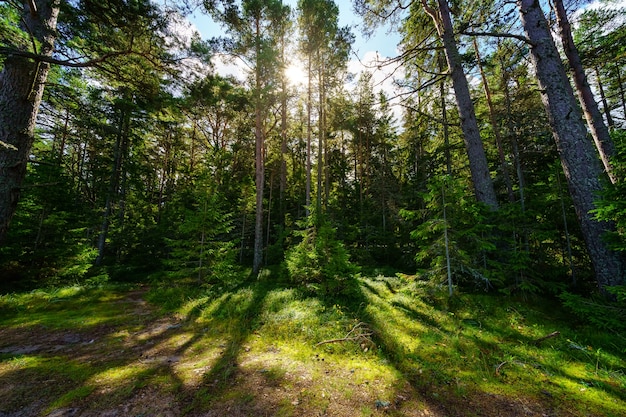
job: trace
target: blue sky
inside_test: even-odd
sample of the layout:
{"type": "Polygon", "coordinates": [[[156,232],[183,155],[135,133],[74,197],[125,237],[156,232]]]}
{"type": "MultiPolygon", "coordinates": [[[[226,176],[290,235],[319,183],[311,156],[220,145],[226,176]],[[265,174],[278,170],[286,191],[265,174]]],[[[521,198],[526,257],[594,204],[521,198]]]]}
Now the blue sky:
{"type": "MultiPolygon", "coordinates": [[[[354,53],[350,57],[347,67],[349,72],[356,75],[364,71],[372,73],[375,93],[383,89],[389,97],[393,97],[397,91],[393,84],[393,79],[387,75],[394,72],[394,68],[388,67],[378,68],[370,64],[376,60],[397,56],[397,45],[400,38],[397,33],[387,34],[387,28],[379,28],[368,40],[362,35],[361,28],[363,24],[361,18],[353,12],[352,0],[335,0],[340,12],[339,21],[340,26],[350,26],[355,37],[353,48],[354,53]],[[369,63],[369,68],[363,65],[369,63]]],[[[224,32],[220,25],[216,23],[199,9],[188,18],[204,39],[220,36],[224,32]]],[[[233,75],[241,80],[245,70],[243,66],[234,62],[229,62],[216,58],[214,62],[217,72],[223,75],[233,75]]],[[[301,86],[305,84],[305,72],[301,63],[295,59],[287,70],[287,77],[294,83],[301,86]]],[[[395,105],[396,99],[392,99],[391,104],[396,120],[400,120],[402,115],[402,108],[395,105]]],[[[295,11],[298,0],[283,0],[284,3],[289,4],[295,11]]],[[[354,88],[354,83],[345,86],[349,89],[354,88]]],[[[393,73],[397,76],[401,76],[402,71],[393,73]]]]}
{"type": "MultiPolygon", "coordinates": [[[[353,28],[353,32],[356,38],[353,48],[358,54],[360,59],[364,59],[368,52],[377,52],[382,56],[390,57],[396,55],[396,46],[400,37],[396,33],[388,34],[386,28],[380,28],[373,36],[368,39],[364,38],[361,32],[362,22],[360,17],[354,14],[351,0],[335,0],[340,10],[339,22],[340,26],[344,26],[348,25],[353,28]]],[[[222,31],[221,27],[210,19],[211,18],[201,13],[198,9],[193,15],[189,17],[191,22],[195,25],[203,38],[209,38],[220,35],[222,31]]],[[[290,5],[294,11],[297,5],[297,0],[284,0],[285,3],[290,5]]]]}

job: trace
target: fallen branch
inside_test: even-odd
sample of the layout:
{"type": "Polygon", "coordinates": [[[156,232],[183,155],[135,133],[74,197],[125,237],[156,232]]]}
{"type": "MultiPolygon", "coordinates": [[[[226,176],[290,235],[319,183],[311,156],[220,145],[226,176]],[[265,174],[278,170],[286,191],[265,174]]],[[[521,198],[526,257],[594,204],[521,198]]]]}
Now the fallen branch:
{"type": "Polygon", "coordinates": [[[500,374],[500,369],[509,362],[507,361],[505,361],[496,366],[495,373],[496,376],[499,376],[500,374]]]}
{"type": "Polygon", "coordinates": [[[542,342],[548,339],[556,337],[560,335],[560,333],[559,331],[555,331],[551,333],[534,341],[534,344],[537,346],[542,342]]]}
{"type": "Polygon", "coordinates": [[[317,343],[315,346],[318,346],[326,344],[343,342],[350,341],[365,342],[363,341],[371,342],[370,338],[374,333],[369,329],[365,323],[359,322],[347,333],[345,337],[341,338],[326,340],[317,343]]]}

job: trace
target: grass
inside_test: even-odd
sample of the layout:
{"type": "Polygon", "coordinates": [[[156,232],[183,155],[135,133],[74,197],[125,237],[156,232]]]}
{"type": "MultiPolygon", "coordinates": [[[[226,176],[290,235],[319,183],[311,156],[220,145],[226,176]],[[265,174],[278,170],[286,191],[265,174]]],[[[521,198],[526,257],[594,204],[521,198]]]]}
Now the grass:
{"type": "Polygon", "coordinates": [[[135,289],[110,286],[90,289],[78,286],[0,296],[0,414],[39,415],[66,408],[80,409],[83,416],[96,416],[108,411],[120,415],[200,415],[204,414],[243,415],[308,416],[325,414],[337,416],[414,415],[452,416],[495,415],[620,416],[626,408],[626,343],[622,335],[605,334],[574,321],[551,300],[526,300],[483,294],[460,294],[450,298],[439,289],[405,278],[379,276],[355,280],[348,296],[323,297],[273,280],[272,276],[233,288],[220,290],[176,283],[135,289]],[[535,342],[553,331],[561,332],[557,337],[535,342]]]}

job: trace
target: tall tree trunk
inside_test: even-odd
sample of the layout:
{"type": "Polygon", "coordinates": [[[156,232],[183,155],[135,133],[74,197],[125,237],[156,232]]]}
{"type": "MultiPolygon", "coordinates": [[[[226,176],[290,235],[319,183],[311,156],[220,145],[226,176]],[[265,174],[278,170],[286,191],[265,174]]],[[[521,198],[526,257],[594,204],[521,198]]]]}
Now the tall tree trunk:
{"type": "MultiPolygon", "coordinates": [[[[444,155],[446,163],[446,171],[447,175],[452,176],[452,168],[451,153],[449,139],[449,130],[447,113],[446,94],[445,88],[446,80],[442,79],[440,83],[440,98],[441,102],[442,122],[442,126],[444,141],[444,155]]],[[[439,54],[440,59],[439,60],[440,71],[444,71],[445,62],[445,58],[439,54]]]]}
{"type": "Polygon", "coordinates": [[[518,0],[520,15],[525,32],[531,44],[531,55],[540,89],[542,100],[548,116],[550,126],[572,198],[589,254],[592,261],[598,286],[603,291],[610,286],[620,285],[624,283],[624,273],[622,261],[618,254],[610,250],[603,238],[605,232],[615,228],[612,224],[595,220],[591,211],[595,208],[594,201],[601,189],[602,170],[593,145],[586,138],[587,131],[565,70],[544,15],[537,0],[518,0]]]}
{"type": "Polygon", "coordinates": [[[317,169],[317,188],[316,209],[318,214],[321,213],[322,201],[322,189],[324,166],[324,126],[323,121],[324,105],[323,100],[324,78],[322,58],[321,48],[317,50],[318,72],[318,101],[319,99],[318,108],[318,146],[317,169]]]}
{"type": "MultiPolygon", "coordinates": [[[[285,197],[287,185],[287,165],[286,156],[288,151],[287,144],[287,130],[288,126],[287,109],[287,92],[286,77],[284,72],[281,77],[281,136],[280,159],[279,204],[279,219],[281,227],[285,227],[286,206],[285,201],[285,197]]],[[[285,61],[285,40],[283,39],[282,49],[281,51],[283,64],[285,61]]]]}
{"type": "MultiPolygon", "coordinates": [[[[326,99],[327,95],[326,86],[322,85],[322,99],[324,104],[324,108],[322,116],[323,120],[322,124],[324,127],[324,134],[323,138],[324,146],[324,206],[325,209],[329,201],[330,195],[330,153],[328,137],[326,133],[327,127],[327,118],[326,99]]],[[[326,78],[326,75],[323,76],[326,78]]]]}
{"type": "MultiPolygon", "coordinates": [[[[502,70],[500,84],[504,95],[506,110],[506,135],[508,138],[510,143],[513,156],[516,174],[518,182],[520,202],[520,206],[523,214],[525,211],[525,182],[523,173],[522,164],[518,143],[513,123],[512,102],[510,91],[508,85],[511,78],[510,73],[504,60],[501,56],[500,63],[502,70]]],[[[527,244],[527,233],[525,233],[525,241],[527,244]]]]}
{"type": "Polygon", "coordinates": [[[446,0],[438,0],[438,11],[427,5],[426,0],[422,0],[423,7],[433,20],[439,35],[442,40],[452,82],[460,118],[466,150],[468,155],[472,180],[477,200],[494,210],[498,208],[497,200],[478,126],[476,119],[474,106],[471,97],[467,80],[461,64],[461,59],[455,39],[449,7],[446,0]]]}
{"type": "MultiPolygon", "coordinates": [[[[34,130],[37,116],[50,66],[48,63],[33,60],[9,54],[4,61],[2,72],[0,72],[0,246],[5,240],[11,220],[15,212],[20,194],[20,189],[26,174],[26,166],[34,140],[34,130]]],[[[55,39],[60,0],[35,0],[22,3],[24,8],[21,18],[21,28],[30,35],[35,50],[28,51],[44,56],[52,56],[55,39]]]]}
{"type": "Polygon", "coordinates": [[[308,216],[310,212],[311,196],[311,157],[312,115],[312,59],[311,52],[309,52],[308,59],[307,78],[308,82],[307,87],[307,127],[306,150],[306,166],[305,168],[306,172],[305,195],[306,216],[308,216]]]}
{"type": "Polygon", "coordinates": [[[106,241],[108,234],[111,221],[111,215],[113,211],[113,206],[116,196],[119,192],[119,188],[123,161],[128,149],[127,142],[129,133],[126,128],[130,119],[123,108],[121,111],[113,158],[113,164],[109,182],[109,187],[106,195],[105,206],[103,213],[101,226],[97,244],[98,254],[94,263],[97,266],[101,265],[104,259],[106,246],[106,241]]]}
{"type": "Polygon", "coordinates": [[[492,127],[495,139],[501,166],[503,177],[507,191],[509,202],[514,202],[514,195],[511,181],[503,147],[501,133],[497,123],[491,93],[486,75],[483,68],[476,38],[474,38],[473,41],[477,63],[482,80],[489,113],[489,117],[492,127]]]}
{"type": "Polygon", "coordinates": [[[571,28],[564,5],[562,0],[554,0],[554,6],[560,31],[560,36],[564,51],[573,75],[574,83],[585,118],[604,167],[612,183],[615,183],[616,179],[611,167],[611,160],[615,155],[615,148],[607,127],[603,120],[602,115],[596,102],[589,84],[571,33],[571,28]]]}
{"type": "MultiPolygon", "coordinates": [[[[257,275],[260,271],[262,265],[263,245],[263,204],[264,182],[264,136],[265,136],[262,112],[261,91],[262,86],[261,77],[262,77],[260,65],[258,61],[261,53],[259,43],[257,41],[256,52],[257,62],[255,74],[255,167],[256,201],[255,232],[253,262],[253,274],[257,275]]],[[[260,40],[261,34],[260,22],[257,19],[256,24],[256,36],[260,40]]]]}
{"type": "Polygon", "coordinates": [[[599,70],[597,66],[594,66],[594,72],[595,72],[598,89],[602,103],[607,123],[607,127],[610,128],[614,127],[614,122],[610,112],[610,110],[604,89],[604,86],[602,82],[599,70]]]}
{"type": "Polygon", "coordinates": [[[626,92],[624,86],[623,80],[621,74],[620,65],[616,64],[615,67],[617,77],[619,92],[620,98],[622,105],[622,109],[624,115],[625,113],[626,116],[626,92]]]}

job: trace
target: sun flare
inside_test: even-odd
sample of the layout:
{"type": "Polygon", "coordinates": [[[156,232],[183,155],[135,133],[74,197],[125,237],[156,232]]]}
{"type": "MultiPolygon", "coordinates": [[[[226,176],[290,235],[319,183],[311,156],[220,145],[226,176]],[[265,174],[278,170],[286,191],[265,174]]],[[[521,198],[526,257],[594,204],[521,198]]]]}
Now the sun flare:
{"type": "Polygon", "coordinates": [[[289,83],[294,86],[302,85],[307,82],[307,74],[305,70],[300,62],[294,62],[288,66],[285,70],[285,74],[289,83]]]}

